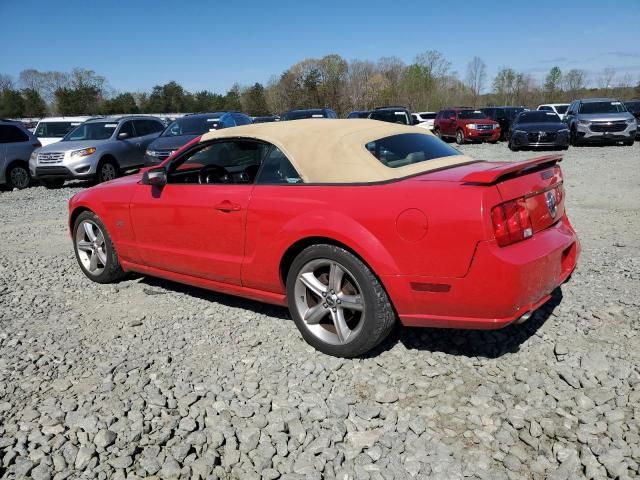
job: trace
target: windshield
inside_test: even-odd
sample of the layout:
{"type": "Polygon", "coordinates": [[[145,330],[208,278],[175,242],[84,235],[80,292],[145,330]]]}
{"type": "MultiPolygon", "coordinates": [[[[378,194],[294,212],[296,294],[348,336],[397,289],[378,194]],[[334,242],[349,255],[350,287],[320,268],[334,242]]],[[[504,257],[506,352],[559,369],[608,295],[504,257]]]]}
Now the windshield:
{"type": "Polygon", "coordinates": [[[552,112],[538,111],[527,112],[521,113],[518,117],[516,121],[520,124],[531,123],[556,123],[560,122],[560,118],[556,114],[552,112]]]}
{"type": "Polygon", "coordinates": [[[369,118],[373,119],[392,123],[396,123],[406,125],[412,124],[406,112],[402,110],[395,111],[391,110],[377,110],[379,111],[374,111],[370,114],[369,118]]]}
{"type": "Polygon", "coordinates": [[[559,114],[565,114],[569,106],[570,105],[558,105],[554,107],[559,114]]]}
{"type": "Polygon", "coordinates": [[[301,110],[288,112],[281,118],[284,120],[292,120],[314,118],[325,118],[326,116],[322,110],[301,110]]]}
{"type": "Polygon", "coordinates": [[[386,166],[392,168],[396,168],[421,162],[449,156],[460,155],[460,152],[435,136],[426,134],[416,133],[407,133],[386,137],[366,144],[367,150],[386,166]]]}
{"type": "Polygon", "coordinates": [[[74,128],[83,123],[78,121],[79,122],[40,122],[37,127],[35,134],[37,137],[46,138],[62,138],[74,128]]]}
{"type": "Polygon", "coordinates": [[[435,119],[437,114],[435,113],[420,113],[419,116],[423,119],[435,119]]]}
{"type": "Polygon", "coordinates": [[[174,121],[167,127],[161,135],[163,137],[169,137],[187,135],[199,135],[218,128],[220,116],[212,116],[210,117],[200,117],[194,118],[184,117],[174,121]]]}
{"type": "Polygon", "coordinates": [[[461,119],[487,119],[488,117],[482,112],[478,110],[474,111],[475,110],[460,110],[462,111],[458,111],[458,118],[461,119]]]}
{"type": "Polygon", "coordinates": [[[73,141],[96,140],[102,140],[109,139],[113,134],[119,123],[109,122],[93,122],[91,123],[86,123],[79,126],[67,134],[62,141],[73,141]]]}
{"type": "Polygon", "coordinates": [[[601,101],[597,102],[593,102],[585,103],[581,104],[580,108],[579,113],[584,114],[602,114],[621,113],[627,111],[623,104],[618,101],[601,101]]]}
{"type": "Polygon", "coordinates": [[[633,101],[631,102],[625,102],[625,105],[630,112],[636,113],[640,112],[640,101],[633,101]]]}

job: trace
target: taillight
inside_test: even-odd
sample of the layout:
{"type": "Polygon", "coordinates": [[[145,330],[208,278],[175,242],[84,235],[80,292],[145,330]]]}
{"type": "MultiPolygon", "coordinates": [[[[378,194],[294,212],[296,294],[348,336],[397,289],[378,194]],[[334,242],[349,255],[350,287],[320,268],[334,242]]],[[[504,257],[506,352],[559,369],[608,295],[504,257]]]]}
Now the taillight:
{"type": "Polygon", "coordinates": [[[36,148],[38,148],[42,147],[42,143],[41,145],[40,141],[35,141],[37,142],[32,143],[32,146],[36,148]]]}
{"type": "Polygon", "coordinates": [[[532,236],[533,232],[531,221],[525,198],[520,198],[499,205],[493,208],[491,214],[496,240],[499,246],[505,246],[523,240],[532,236]]]}

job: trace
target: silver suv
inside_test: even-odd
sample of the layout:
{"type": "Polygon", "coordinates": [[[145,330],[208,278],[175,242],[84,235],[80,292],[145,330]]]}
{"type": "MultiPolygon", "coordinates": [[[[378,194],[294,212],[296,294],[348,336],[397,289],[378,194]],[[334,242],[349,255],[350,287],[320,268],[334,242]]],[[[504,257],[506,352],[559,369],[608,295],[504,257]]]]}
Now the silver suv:
{"type": "Polygon", "coordinates": [[[92,119],[83,123],[70,132],[59,142],[44,147],[32,153],[29,163],[30,174],[49,188],[60,188],[66,179],[94,179],[99,183],[113,179],[125,171],[143,166],[145,151],[150,142],[156,138],[164,128],[163,123],[155,117],[128,116],[124,117],[107,117],[92,119]]]}
{"type": "Polygon", "coordinates": [[[629,112],[623,103],[615,99],[601,98],[574,100],[569,106],[564,117],[564,121],[569,128],[571,144],[576,145],[591,142],[621,142],[629,146],[633,145],[638,127],[635,117],[629,112]]]}
{"type": "Polygon", "coordinates": [[[34,149],[41,146],[36,137],[19,122],[0,119],[0,185],[5,185],[11,189],[23,189],[30,185],[31,179],[29,174],[28,161],[34,149]]]}

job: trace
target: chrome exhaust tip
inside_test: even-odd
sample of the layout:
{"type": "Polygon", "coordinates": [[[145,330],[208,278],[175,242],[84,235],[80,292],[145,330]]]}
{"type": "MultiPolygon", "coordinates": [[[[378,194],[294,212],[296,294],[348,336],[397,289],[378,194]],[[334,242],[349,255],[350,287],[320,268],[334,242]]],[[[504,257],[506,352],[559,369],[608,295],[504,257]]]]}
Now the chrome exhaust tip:
{"type": "Polygon", "coordinates": [[[529,320],[532,316],[533,315],[533,311],[529,311],[520,317],[515,323],[519,325],[524,323],[529,320]]]}

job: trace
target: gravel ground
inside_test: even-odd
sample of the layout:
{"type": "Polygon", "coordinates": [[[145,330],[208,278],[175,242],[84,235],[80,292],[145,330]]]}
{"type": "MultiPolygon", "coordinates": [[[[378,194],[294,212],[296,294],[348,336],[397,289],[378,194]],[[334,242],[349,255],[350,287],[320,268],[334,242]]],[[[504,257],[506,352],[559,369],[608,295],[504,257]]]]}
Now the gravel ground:
{"type": "MultiPolygon", "coordinates": [[[[633,147],[571,148],[564,160],[569,214],[582,239],[583,251],[578,270],[552,301],[524,325],[491,332],[399,329],[372,356],[351,361],[320,355],[303,342],[286,310],[140,276],[111,286],[96,285],[84,277],[76,263],[65,225],[67,201],[82,185],[49,191],[41,187],[1,193],[0,256],[0,477],[5,478],[239,478],[243,479],[460,478],[498,479],[637,478],[640,474],[640,288],[639,143],[633,147]]],[[[533,157],[533,152],[511,153],[501,144],[465,146],[464,150],[476,158],[505,159],[533,157]]]]}

